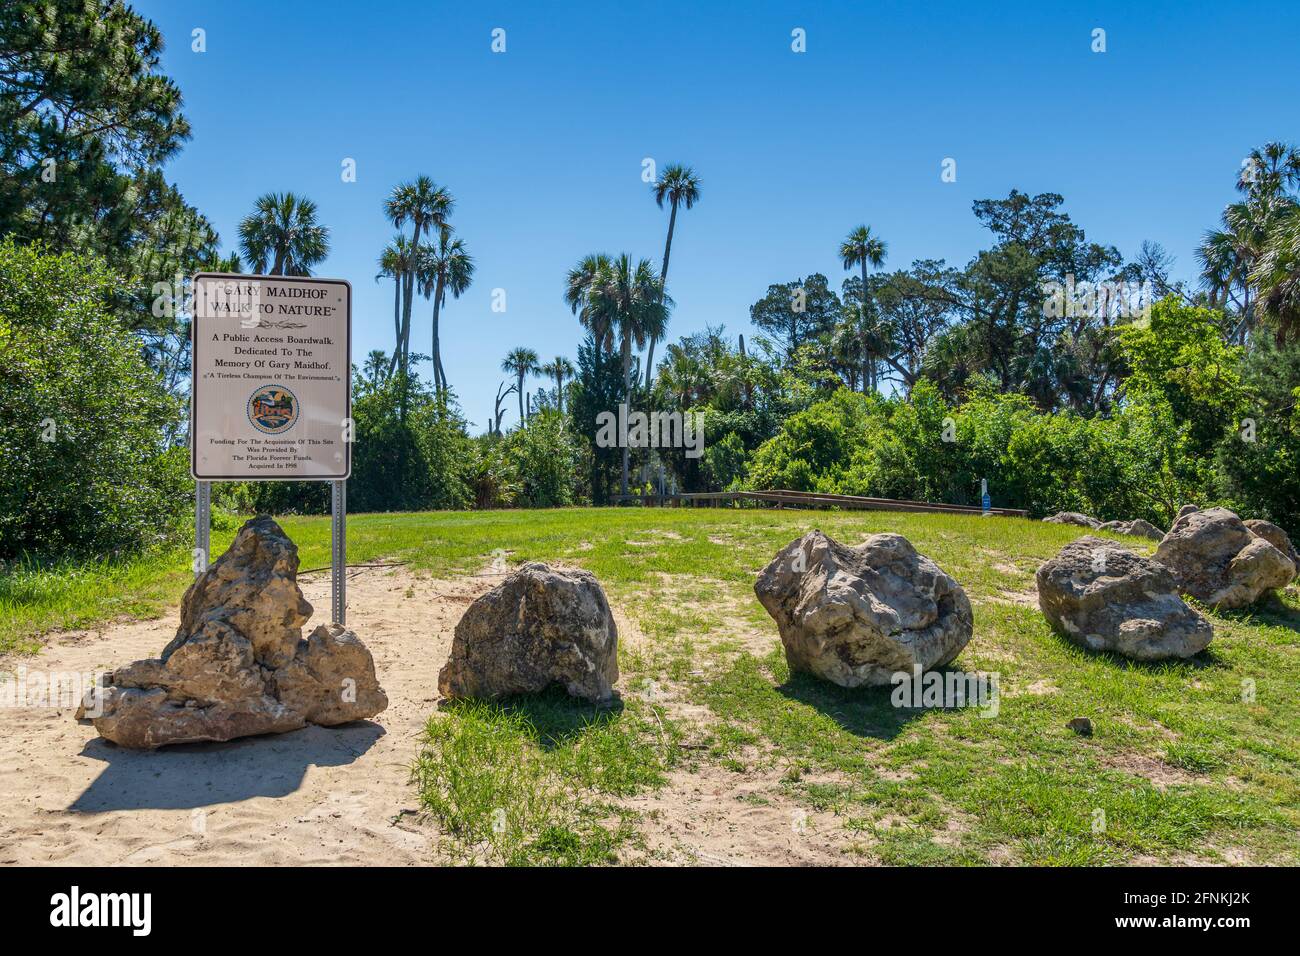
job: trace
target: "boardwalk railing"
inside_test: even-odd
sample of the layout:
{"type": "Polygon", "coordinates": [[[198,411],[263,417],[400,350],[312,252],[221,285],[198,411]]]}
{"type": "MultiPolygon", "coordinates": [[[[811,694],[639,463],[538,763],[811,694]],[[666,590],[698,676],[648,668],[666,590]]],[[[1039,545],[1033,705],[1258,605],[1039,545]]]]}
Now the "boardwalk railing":
{"type": "MultiPolygon", "coordinates": [[[[968,514],[983,514],[981,507],[917,501],[824,493],[816,493],[781,490],[687,493],[672,495],[637,495],[615,496],[615,502],[638,502],[646,506],[681,507],[715,506],[736,502],[752,502],[782,507],[806,508],[835,507],[848,509],[968,514]]],[[[1021,509],[991,508],[988,513],[996,516],[1027,517],[1029,512],[1021,509]]]]}

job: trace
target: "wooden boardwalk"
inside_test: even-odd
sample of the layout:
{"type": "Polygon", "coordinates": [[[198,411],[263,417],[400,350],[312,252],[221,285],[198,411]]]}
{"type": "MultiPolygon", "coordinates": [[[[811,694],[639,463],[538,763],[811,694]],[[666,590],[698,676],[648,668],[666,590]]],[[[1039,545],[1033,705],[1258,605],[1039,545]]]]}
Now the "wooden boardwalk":
{"type": "MultiPolygon", "coordinates": [[[[981,507],[918,501],[823,493],[814,493],[783,490],[688,493],[672,495],[630,495],[613,497],[616,503],[634,502],[653,507],[714,507],[727,504],[750,502],[778,507],[809,508],[836,507],[846,509],[967,514],[979,515],[985,513],[981,507]]],[[[988,514],[1009,517],[1028,517],[1028,511],[1020,509],[990,508],[988,514]]]]}

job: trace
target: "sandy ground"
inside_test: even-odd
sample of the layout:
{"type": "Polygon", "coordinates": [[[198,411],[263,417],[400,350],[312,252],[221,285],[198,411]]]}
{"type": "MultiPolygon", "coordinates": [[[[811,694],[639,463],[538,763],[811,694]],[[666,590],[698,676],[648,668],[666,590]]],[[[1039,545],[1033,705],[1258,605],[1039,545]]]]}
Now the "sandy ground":
{"type": "MultiPolygon", "coordinates": [[[[415,821],[415,793],[408,781],[420,729],[435,708],[437,670],[448,656],[454,626],[467,604],[498,580],[498,575],[421,581],[402,568],[353,570],[348,584],[349,623],[369,646],[391,704],[378,718],[339,728],[310,727],[293,733],[214,744],[183,745],[152,752],[130,752],[100,740],[89,723],[77,723],[69,706],[5,708],[0,729],[0,864],[120,865],[125,864],[414,864],[438,862],[436,830],[415,821]]],[[[4,662],[5,671],[24,665],[29,672],[97,672],[157,654],[176,631],[179,613],[177,608],[162,619],[109,626],[102,633],[74,632],[54,636],[41,655],[4,662]]],[[[316,610],[308,630],[329,614],[329,576],[321,573],[299,581],[316,610]]]]}
{"type": "MultiPolygon", "coordinates": [[[[448,580],[418,578],[403,567],[355,569],[349,574],[349,624],[370,647],[390,706],[373,720],[338,728],[312,727],[282,735],[134,752],[103,742],[88,722],[76,722],[70,692],[59,706],[6,707],[0,718],[0,864],[130,865],[413,865],[442,863],[436,827],[421,821],[409,771],[424,722],[437,711],[436,674],[449,653],[454,626],[469,603],[504,577],[505,564],[500,562],[479,574],[448,580]]],[[[671,774],[666,786],[626,801],[641,814],[647,852],[627,861],[636,863],[725,865],[846,864],[844,832],[831,820],[803,814],[781,791],[779,771],[733,772],[704,762],[671,774]]],[[[112,624],[100,630],[53,635],[41,655],[0,661],[0,670],[91,675],[159,652],[176,631],[178,608],[158,620],[112,624]]],[[[329,614],[329,574],[316,574],[299,580],[316,612],[306,631],[329,614]]],[[[668,712],[691,723],[710,719],[704,709],[670,700],[668,712]]],[[[616,606],[621,642],[645,640],[616,606]]]]}

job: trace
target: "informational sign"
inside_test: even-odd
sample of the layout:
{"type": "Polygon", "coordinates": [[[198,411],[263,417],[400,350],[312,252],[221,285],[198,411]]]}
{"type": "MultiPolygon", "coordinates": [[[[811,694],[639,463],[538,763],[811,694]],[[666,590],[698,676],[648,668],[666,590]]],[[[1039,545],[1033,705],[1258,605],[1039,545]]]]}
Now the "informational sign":
{"type": "Polygon", "coordinates": [[[351,448],[350,374],[351,287],[348,281],[310,277],[262,276],[199,273],[193,283],[191,426],[192,474],[197,481],[246,480],[342,480],[350,476],[351,448]]]}

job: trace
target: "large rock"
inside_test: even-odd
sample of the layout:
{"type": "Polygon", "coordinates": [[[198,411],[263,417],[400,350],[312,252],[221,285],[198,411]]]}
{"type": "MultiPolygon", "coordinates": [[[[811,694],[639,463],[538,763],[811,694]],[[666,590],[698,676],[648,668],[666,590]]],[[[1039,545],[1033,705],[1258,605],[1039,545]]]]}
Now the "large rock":
{"type": "Polygon", "coordinates": [[[1052,627],[1073,642],[1094,651],[1109,651],[1142,661],[1188,657],[1206,648],[1212,637],[1212,624],[1180,598],[1174,577],[1168,569],[1111,541],[1090,535],[1074,540],[1038,569],[1036,576],[1039,605],[1052,627]]]}
{"type": "Polygon", "coordinates": [[[318,626],[306,641],[300,630],[313,611],[296,584],[297,548],[271,518],[259,515],[242,526],[230,548],[196,579],[183,597],[180,629],[158,658],[137,661],[113,672],[92,693],[78,715],[90,717],[101,736],[126,747],[143,748],[198,741],[224,741],[244,736],[293,730],[309,724],[333,725],[373,716],[387,708],[387,698],[377,682],[372,656],[355,634],[338,625],[318,626]]]}
{"type": "Polygon", "coordinates": [[[1053,515],[1046,517],[1042,520],[1049,523],[1070,524],[1085,527],[1096,531],[1101,525],[1100,521],[1085,514],[1074,512],[1059,512],[1053,515]]]}
{"type": "Polygon", "coordinates": [[[1157,527],[1141,518],[1130,521],[1111,521],[1100,525],[1098,530],[1106,530],[1125,535],[1142,537],[1158,541],[1163,538],[1163,534],[1157,527]]]}
{"type": "Polygon", "coordinates": [[[935,668],[951,662],[973,636],[972,607],[960,585],[898,534],[875,534],[855,548],[842,545],[819,531],[812,531],[784,548],[759,575],[754,589],[759,600],[776,622],[791,670],[811,673],[844,687],[889,684],[892,674],[935,668]]]}
{"type": "Polygon", "coordinates": [[[489,698],[541,692],[552,684],[562,685],[570,695],[591,701],[609,700],[617,678],[617,630],[606,596],[594,575],[582,570],[554,569],[536,562],[522,565],[507,579],[471,604],[455,628],[451,657],[438,674],[439,692],[447,698],[489,698]]]}
{"type": "Polygon", "coordinates": [[[1232,512],[1222,507],[1187,512],[1178,518],[1155,552],[1154,559],[1172,570],[1180,590],[1212,606],[1230,609],[1247,606],[1272,589],[1284,587],[1296,574],[1296,567],[1288,557],[1262,537],[1256,535],[1232,512]]]}
{"type": "Polygon", "coordinates": [[[1274,524],[1262,519],[1247,519],[1243,523],[1253,534],[1267,541],[1288,557],[1297,568],[1297,573],[1300,573],[1300,556],[1286,531],[1274,524]]]}

